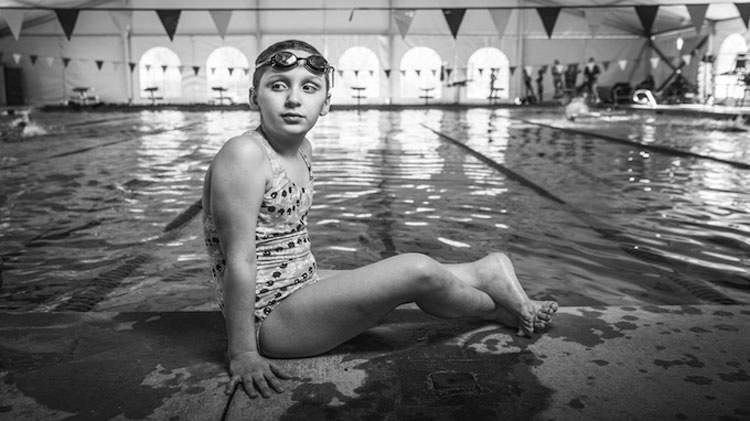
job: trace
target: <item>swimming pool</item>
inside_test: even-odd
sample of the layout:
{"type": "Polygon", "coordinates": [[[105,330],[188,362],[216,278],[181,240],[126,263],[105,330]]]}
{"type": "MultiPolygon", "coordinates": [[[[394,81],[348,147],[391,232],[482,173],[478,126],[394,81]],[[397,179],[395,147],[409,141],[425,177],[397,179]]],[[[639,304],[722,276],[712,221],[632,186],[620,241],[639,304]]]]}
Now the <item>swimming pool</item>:
{"type": "MultiPolygon", "coordinates": [[[[479,258],[492,249],[509,252],[528,294],[537,299],[555,298],[563,305],[618,305],[750,302],[750,192],[750,150],[746,134],[721,121],[618,111],[588,119],[565,121],[560,110],[538,108],[335,111],[322,119],[310,136],[315,148],[316,197],[310,218],[314,251],[322,268],[350,268],[398,253],[416,251],[450,262],[479,258]]],[[[207,163],[227,138],[255,126],[258,114],[242,111],[161,111],[81,113],[33,112],[31,118],[42,134],[15,142],[0,142],[0,254],[3,260],[0,311],[89,310],[133,311],[215,310],[196,204],[207,163]]]]}

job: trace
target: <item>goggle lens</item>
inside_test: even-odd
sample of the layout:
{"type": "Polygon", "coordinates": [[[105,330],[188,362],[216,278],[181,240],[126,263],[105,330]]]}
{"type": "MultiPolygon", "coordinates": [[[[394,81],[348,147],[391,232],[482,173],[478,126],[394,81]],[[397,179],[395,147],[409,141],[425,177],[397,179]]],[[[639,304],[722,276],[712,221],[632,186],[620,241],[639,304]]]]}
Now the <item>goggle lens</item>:
{"type": "Polygon", "coordinates": [[[278,69],[289,69],[299,64],[299,62],[303,61],[306,67],[310,70],[317,73],[325,73],[332,69],[324,57],[317,55],[312,55],[307,57],[301,58],[290,52],[286,51],[282,51],[275,54],[265,61],[257,65],[256,68],[259,68],[265,65],[269,65],[278,69]]]}

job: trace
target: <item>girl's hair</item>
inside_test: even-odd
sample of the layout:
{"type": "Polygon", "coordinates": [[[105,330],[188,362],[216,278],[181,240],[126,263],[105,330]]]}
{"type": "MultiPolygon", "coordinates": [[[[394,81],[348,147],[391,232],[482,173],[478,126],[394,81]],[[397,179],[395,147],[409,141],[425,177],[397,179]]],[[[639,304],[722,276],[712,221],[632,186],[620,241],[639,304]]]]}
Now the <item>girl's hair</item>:
{"type": "MultiPolygon", "coordinates": [[[[299,50],[307,52],[313,55],[313,54],[322,55],[317,49],[308,43],[300,40],[292,39],[289,40],[281,41],[271,45],[261,52],[256,59],[255,63],[256,65],[266,60],[279,51],[294,50],[299,50]]],[[[256,69],[253,75],[253,87],[257,89],[260,80],[263,73],[267,70],[268,66],[265,66],[258,69],[256,69]]],[[[328,78],[326,78],[326,82],[328,85],[328,78]]]]}

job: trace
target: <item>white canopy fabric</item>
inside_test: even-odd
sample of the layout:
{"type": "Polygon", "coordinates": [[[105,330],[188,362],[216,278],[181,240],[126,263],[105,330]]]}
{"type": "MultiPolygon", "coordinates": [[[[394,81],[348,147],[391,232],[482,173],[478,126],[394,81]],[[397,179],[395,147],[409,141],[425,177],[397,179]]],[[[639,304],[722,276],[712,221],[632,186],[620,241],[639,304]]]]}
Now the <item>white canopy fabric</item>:
{"type": "MultiPolygon", "coordinates": [[[[613,0],[589,1],[498,1],[352,0],[254,0],[176,1],[119,0],[0,0],[0,59],[4,67],[21,68],[24,101],[31,105],[60,103],[70,99],[76,87],[89,87],[104,103],[150,102],[144,88],[156,78],[171,77],[178,86],[171,88],[161,85],[162,101],[181,103],[202,103],[216,100],[214,88],[217,72],[225,75],[221,82],[235,101],[245,101],[240,95],[232,92],[252,76],[251,65],[226,65],[214,58],[221,47],[231,47],[244,57],[239,61],[252,63],[257,53],[273,42],[289,38],[303,39],[318,47],[338,69],[334,101],[353,103],[352,80],[372,77],[376,88],[367,87],[367,103],[405,103],[422,101],[417,97],[406,95],[408,83],[431,75],[442,84],[434,94],[434,102],[472,102],[460,85],[450,86],[459,74],[465,79],[488,78],[490,64],[478,74],[474,54],[485,48],[497,49],[504,58],[499,77],[504,78],[503,98],[511,99],[523,95],[522,70],[551,69],[555,59],[564,66],[577,63],[581,68],[592,57],[603,70],[599,84],[607,87],[619,82],[637,83],[651,73],[658,83],[668,79],[678,67],[687,80],[697,80],[701,58],[718,54],[722,41],[734,33],[750,39],[742,7],[732,2],[613,0]],[[404,58],[414,47],[425,47],[435,52],[442,66],[427,68],[416,78],[410,73],[421,69],[403,69],[404,58]],[[363,47],[376,57],[377,68],[356,66],[342,59],[355,47],[363,47]],[[172,51],[177,61],[149,62],[157,46],[172,51]],[[677,49],[677,38],[684,40],[682,50],[677,49]],[[694,22],[703,14],[702,22],[694,22]]],[[[545,92],[552,91],[550,73],[545,73],[545,92]]]]}

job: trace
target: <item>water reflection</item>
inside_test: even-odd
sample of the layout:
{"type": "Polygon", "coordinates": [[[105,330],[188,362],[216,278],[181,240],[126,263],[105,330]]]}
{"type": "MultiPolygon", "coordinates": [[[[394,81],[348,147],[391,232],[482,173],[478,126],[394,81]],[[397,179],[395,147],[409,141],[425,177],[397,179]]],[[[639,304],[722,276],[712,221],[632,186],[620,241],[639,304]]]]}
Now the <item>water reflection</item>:
{"type": "MultiPolygon", "coordinates": [[[[310,219],[314,250],[322,267],[352,268],[401,252],[418,251],[447,262],[474,260],[495,249],[510,252],[527,291],[535,298],[556,297],[563,305],[668,303],[677,304],[706,302],[689,291],[696,285],[706,285],[743,300],[750,286],[746,270],[750,263],[749,172],[717,162],[656,152],[522,122],[518,117],[531,118],[514,110],[476,108],[464,112],[443,110],[367,111],[336,111],[323,118],[310,135],[314,148],[315,200],[310,219]],[[502,173],[423,127],[422,123],[455,138],[513,173],[523,176],[531,185],[502,173]],[[567,206],[542,195],[529,186],[536,185],[560,198],[567,206]]],[[[3,144],[3,152],[20,159],[39,156],[26,165],[3,169],[0,190],[0,253],[4,262],[0,309],[49,309],[92,280],[144,255],[97,309],[208,309],[213,303],[198,217],[168,235],[163,228],[199,198],[202,179],[209,161],[227,139],[257,126],[258,114],[245,111],[217,112],[147,111],[78,121],[53,142],[37,140],[22,144],[3,144]],[[87,151],[65,155],[84,146],[87,151]]],[[[539,114],[530,117],[589,130],[602,130],[651,142],[747,160],[748,148],[741,134],[719,131],[701,132],[699,126],[678,121],[670,125],[638,116],[613,116],[600,122],[570,123],[558,116],[539,114]]],[[[61,116],[41,116],[44,121],[59,121],[61,116]]]]}

